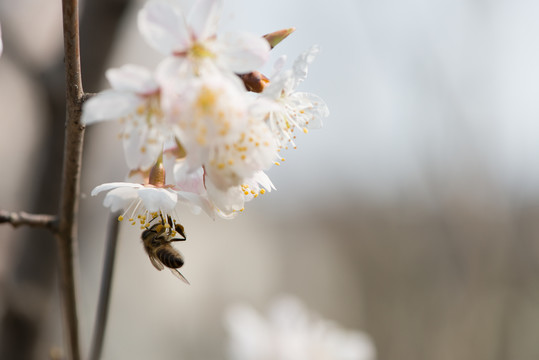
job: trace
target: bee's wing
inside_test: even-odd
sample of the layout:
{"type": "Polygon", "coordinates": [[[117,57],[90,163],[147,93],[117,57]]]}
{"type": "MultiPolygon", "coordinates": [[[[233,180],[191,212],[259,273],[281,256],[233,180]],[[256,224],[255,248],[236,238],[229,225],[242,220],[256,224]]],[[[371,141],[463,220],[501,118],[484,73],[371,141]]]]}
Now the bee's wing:
{"type": "Polygon", "coordinates": [[[164,265],[158,260],[154,257],[153,256],[149,256],[149,258],[152,264],[156,269],[160,271],[164,269],[164,265]]]}
{"type": "Polygon", "coordinates": [[[185,283],[189,285],[190,285],[189,281],[176,269],[170,268],[171,271],[174,275],[185,283]]]}

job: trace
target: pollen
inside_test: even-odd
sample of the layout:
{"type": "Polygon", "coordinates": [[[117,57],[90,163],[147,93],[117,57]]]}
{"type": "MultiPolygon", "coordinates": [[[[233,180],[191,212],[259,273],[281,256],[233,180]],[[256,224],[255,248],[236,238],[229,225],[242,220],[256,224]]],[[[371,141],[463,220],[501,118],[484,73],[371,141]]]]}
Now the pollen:
{"type": "Polygon", "coordinates": [[[225,165],[224,163],[220,163],[217,165],[218,169],[224,169],[225,165]]]}
{"type": "Polygon", "coordinates": [[[308,129],[305,127],[304,126],[303,131],[304,133],[308,133],[308,129]]]}
{"type": "Polygon", "coordinates": [[[121,215],[119,216],[118,217],[118,221],[123,221],[124,219],[125,218],[121,215]]]}
{"type": "Polygon", "coordinates": [[[281,164],[278,162],[274,162],[275,165],[279,166],[281,164]]]}
{"type": "Polygon", "coordinates": [[[265,194],[266,190],[265,189],[261,189],[260,192],[260,194],[265,194]]]}
{"type": "Polygon", "coordinates": [[[141,105],[137,107],[136,111],[137,115],[143,115],[145,113],[146,109],[145,105],[141,105]]]}
{"type": "Polygon", "coordinates": [[[141,146],[140,151],[141,153],[145,153],[147,150],[145,146],[141,146]]]}

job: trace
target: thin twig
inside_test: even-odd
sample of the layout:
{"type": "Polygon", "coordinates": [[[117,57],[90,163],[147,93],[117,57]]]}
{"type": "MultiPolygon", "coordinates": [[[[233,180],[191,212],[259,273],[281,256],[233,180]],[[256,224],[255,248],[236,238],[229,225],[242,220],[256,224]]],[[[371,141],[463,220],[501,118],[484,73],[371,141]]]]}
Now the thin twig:
{"type": "Polygon", "coordinates": [[[70,360],[80,360],[79,334],[77,308],[75,265],[77,258],[77,250],[76,246],[77,230],[78,199],[80,191],[80,179],[84,125],[80,122],[83,94],[80,65],[79,31],[78,12],[78,0],[62,0],[65,66],[66,78],[66,100],[67,114],[65,135],[63,169],[62,176],[62,191],[60,207],[60,218],[58,235],[59,245],[61,286],[69,348],[70,360]]]}
{"type": "Polygon", "coordinates": [[[118,214],[112,214],[109,220],[105,251],[101,284],[96,315],[90,351],[89,360],[99,360],[101,356],[108,315],[110,296],[110,291],[112,283],[112,279],[119,229],[119,221],[117,220],[118,214]]]}
{"type": "Polygon", "coordinates": [[[40,227],[50,229],[53,233],[57,233],[57,217],[52,215],[40,214],[32,214],[24,212],[11,212],[4,210],[0,210],[0,223],[8,223],[15,227],[23,225],[27,225],[33,227],[40,227]]]}

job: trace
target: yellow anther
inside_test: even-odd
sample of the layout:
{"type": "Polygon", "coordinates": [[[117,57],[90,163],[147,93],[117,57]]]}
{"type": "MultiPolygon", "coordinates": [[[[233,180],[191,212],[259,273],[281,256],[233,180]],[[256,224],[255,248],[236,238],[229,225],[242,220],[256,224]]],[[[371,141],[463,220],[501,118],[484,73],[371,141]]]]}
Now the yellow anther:
{"type": "Polygon", "coordinates": [[[127,219],[131,222],[132,222],[135,220],[132,218],[127,219]]]}
{"type": "Polygon", "coordinates": [[[229,165],[233,165],[234,161],[233,159],[229,159],[228,162],[229,165]]]}
{"type": "Polygon", "coordinates": [[[304,133],[308,133],[308,129],[305,127],[304,126],[303,131],[304,133]]]}
{"type": "Polygon", "coordinates": [[[254,198],[257,198],[258,196],[259,195],[255,193],[254,196],[254,198]]]}
{"type": "Polygon", "coordinates": [[[260,192],[260,194],[263,194],[267,191],[265,189],[261,189],[260,192]]]}
{"type": "Polygon", "coordinates": [[[225,165],[224,163],[220,163],[217,165],[218,169],[222,169],[226,166],[225,165]]]}
{"type": "Polygon", "coordinates": [[[141,153],[145,153],[147,150],[145,146],[141,146],[140,151],[141,153]]]}
{"type": "Polygon", "coordinates": [[[143,105],[141,105],[137,107],[136,111],[138,115],[143,115],[146,110],[146,107],[143,105]]]}
{"type": "Polygon", "coordinates": [[[244,191],[244,195],[249,195],[249,192],[248,191],[244,191]]]}
{"type": "Polygon", "coordinates": [[[246,159],[246,155],[244,153],[242,156],[241,154],[241,159],[244,160],[246,159]]]}
{"type": "Polygon", "coordinates": [[[251,190],[251,194],[255,194],[255,191],[253,190],[251,190]]]}
{"type": "Polygon", "coordinates": [[[118,217],[118,221],[123,221],[124,219],[125,218],[121,215],[119,216],[118,217]]]}
{"type": "Polygon", "coordinates": [[[279,166],[281,164],[278,162],[274,162],[275,165],[279,166]]]}

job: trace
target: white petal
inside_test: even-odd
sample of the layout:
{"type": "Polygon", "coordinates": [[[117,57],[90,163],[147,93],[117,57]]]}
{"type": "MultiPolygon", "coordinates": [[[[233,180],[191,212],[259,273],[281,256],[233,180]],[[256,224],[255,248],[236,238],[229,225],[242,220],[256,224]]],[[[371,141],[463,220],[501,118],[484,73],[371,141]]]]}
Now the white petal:
{"type": "Polygon", "coordinates": [[[138,189],[143,187],[143,185],[134,183],[120,182],[115,182],[111,183],[105,183],[98,186],[93,189],[91,193],[91,196],[95,196],[101,192],[121,187],[138,189]]]}
{"type": "Polygon", "coordinates": [[[269,55],[270,47],[266,40],[256,35],[248,33],[228,33],[219,38],[215,45],[219,61],[227,69],[236,73],[247,73],[255,70],[263,65],[266,61],[269,55]]]}
{"type": "Polygon", "coordinates": [[[306,78],[308,71],[308,65],[312,63],[320,50],[318,46],[314,45],[308,50],[301,54],[295,61],[293,65],[293,69],[296,80],[295,82],[294,89],[302,81],[306,78]]]}
{"type": "Polygon", "coordinates": [[[139,97],[131,93],[119,92],[112,90],[107,90],[100,93],[86,101],[83,106],[83,112],[81,120],[86,125],[105,120],[113,120],[118,119],[134,111],[141,101],[139,97]]]}
{"type": "Polygon", "coordinates": [[[139,30],[150,46],[165,55],[169,55],[175,52],[181,52],[186,50],[191,42],[190,35],[184,16],[180,8],[163,1],[149,1],[140,11],[138,15],[138,24],[139,30]]]}
{"type": "Polygon", "coordinates": [[[207,39],[215,35],[222,6],[222,0],[197,0],[191,10],[188,21],[190,28],[195,38],[201,40],[207,39]]]}
{"type": "Polygon", "coordinates": [[[293,101],[294,107],[298,110],[302,112],[302,116],[298,117],[298,121],[302,119],[308,120],[310,122],[305,126],[311,129],[322,128],[322,118],[329,116],[329,110],[327,106],[323,100],[318,96],[314,94],[298,92],[291,95],[289,99],[293,101]]]}
{"type": "Polygon", "coordinates": [[[159,89],[157,82],[153,78],[151,72],[143,67],[129,64],[121,67],[107,70],[106,77],[114,90],[132,92],[138,94],[149,94],[153,93],[159,89]]]}
{"type": "Polygon", "coordinates": [[[262,186],[268,191],[275,190],[275,188],[273,184],[270,179],[265,172],[261,171],[258,171],[252,178],[252,180],[255,181],[262,186]]]}
{"type": "Polygon", "coordinates": [[[273,68],[273,72],[270,78],[271,79],[281,72],[283,69],[287,59],[286,55],[281,55],[275,62],[273,68]]]}
{"type": "Polygon", "coordinates": [[[138,195],[142,200],[146,209],[150,212],[156,212],[161,210],[165,211],[169,211],[175,208],[178,199],[177,194],[173,191],[165,189],[157,188],[142,188],[138,190],[138,195]]]}
{"type": "Polygon", "coordinates": [[[243,192],[239,186],[230,187],[225,191],[218,189],[212,182],[209,178],[207,178],[205,183],[209,198],[225,215],[230,215],[235,211],[239,211],[244,207],[244,203],[243,192]]]}
{"type": "Polygon", "coordinates": [[[144,125],[133,126],[132,124],[127,124],[124,133],[128,134],[128,136],[124,137],[123,144],[126,163],[130,169],[139,169],[146,170],[153,166],[162,150],[163,144],[163,139],[162,135],[156,127],[149,128],[148,126],[144,125]]]}
{"type": "Polygon", "coordinates": [[[179,80],[183,80],[185,73],[187,73],[189,69],[186,63],[186,58],[182,57],[172,56],[168,56],[161,61],[157,66],[155,76],[158,82],[162,86],[167,86],[173,84],[179,80]]]}
{"type": "Polygon", "coordinates": [[[189,165],[184,161],[180,161],[175,164],[173,172],[174,176],[174,182],[175,186],[185,192],[189,192],[197,194],[201,194],[205,193],[204,180],[203,181],[204,172],[202,167],[197,168],[195,171],[190,171],[189,165]]]}
{"type": "Polygon", "coordinates": [[[133,201],[134,201],[138,198],[136,189],[128,187],[118,187],[108,192],[105,197],[103,203],[104,206],[110,208],[111,212],[115,212],[123,209],[127,209],[133,201]]]}

